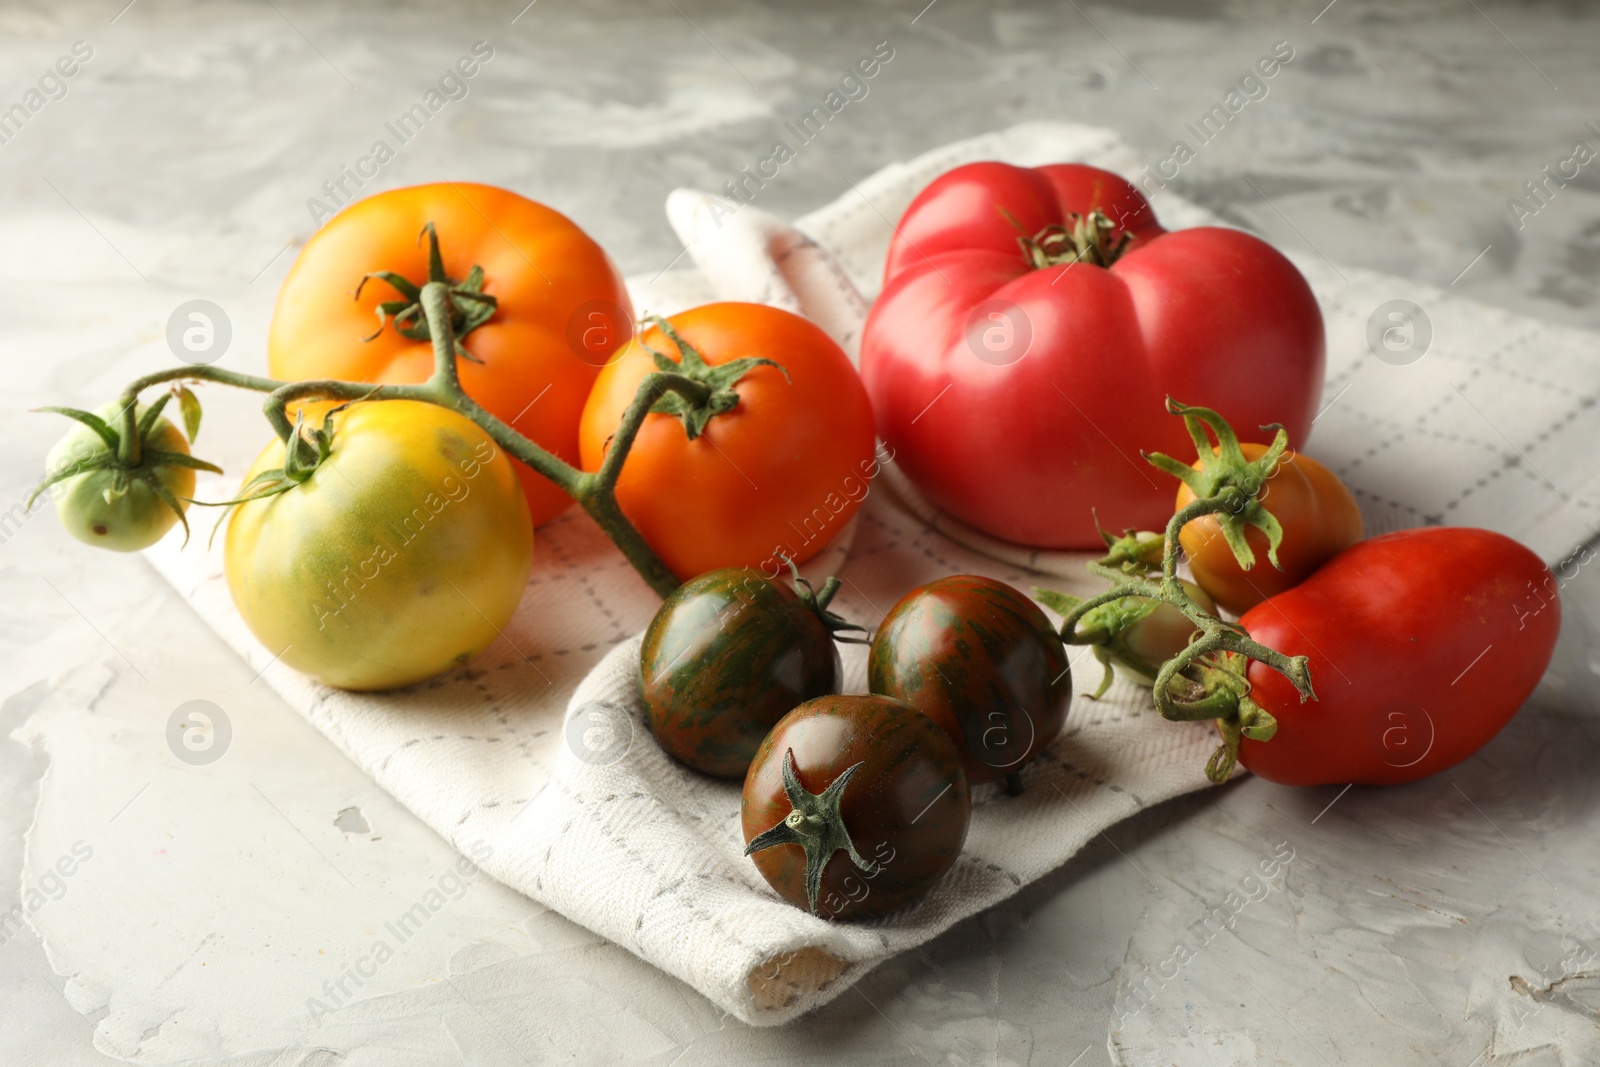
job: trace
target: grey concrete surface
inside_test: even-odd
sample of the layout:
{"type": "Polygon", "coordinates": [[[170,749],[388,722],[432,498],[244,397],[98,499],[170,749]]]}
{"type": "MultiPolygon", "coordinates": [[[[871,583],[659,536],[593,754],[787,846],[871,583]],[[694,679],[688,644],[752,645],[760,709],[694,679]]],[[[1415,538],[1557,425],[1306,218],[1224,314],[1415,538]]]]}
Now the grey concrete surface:
{"type": "MultiPolygon", "coordinates": [[[[557,1063],[1341,1064],[1568,1065],[1600,1062],[1600,953],[1597,645],[1600,581],[1586,569],[1567,590],[1567,622],[1552,679],[1502,736],[1466,765],[1409,788],[1295,791],[1253,779],[1141,814],[1012,901],[879,970],[836,1003],[781,1031],[740,1026],[676,981],[496,885],[476,885],[439,935],[385,977],[389,989],[317,1030],[255,1009],[280,987],[273,954],[313,953],[327,871],[298,826],[344,834],[343,874],[373,891],[370,913],[331,919],[366,924],[450,865],[455,856],[285,707],[138,561],[88,553],[38,515],[0,522],[0,694],[0,911],[23,893],[25,851],[133,834],[150,863],[119,868],[87,862],[26,928],[0,939],[0,1063],[477,1064],[557,1063]],[[175,767],[161,734],[170,709],[192,696],[216,700],[236,722],[236,753],[211,769],[175,767]],[[1284,846],[1294,854],[1279,882],[1214,940],[1189,932],[1261,858],[1284,846]],[[99,766],[150,780],[115,797],[94,788],[99,766]],[[145,926],[148,952],[109,934],[145,926]],[[285,804],[287,828],[250,792],[285,804]]],[[[1600,149],[1600,7],[1484,0],[931,3],[472,2],[467,4],[8,0],[0,8],[0,109],[39,89],[48,99],[0,147],[1,511],[25,495],[59,427],[24,410],[46,402],[90,405],[165,356],[166,317],[180,301],[203,296],[229,309],[238,366],[259,362],[275,285],[315,221],[310,201],[477,40],[491,43],[494,59],[366,188],[455,176],[504,184],[559,207],[595,235],[629,274],[664,270],[680,253],[660,207],[672,187],[720,188],[879,40],[896,49],[881,77],[761,193],[761,207],[792,218],[884,164],[952,140],[1027,119],[1056,118],[1111,125],[1156,162],[1262,53],[1290,41],[1294,60],[1172,183],[1183,194],[1285,245],[1467,292],[1486,303],[1600,329],[1600,160],[1537,202],[1521,188],[1586,144],[1600,149]],[[70,78],[40,82],[80,40],[90,53],[70,78]]]]}

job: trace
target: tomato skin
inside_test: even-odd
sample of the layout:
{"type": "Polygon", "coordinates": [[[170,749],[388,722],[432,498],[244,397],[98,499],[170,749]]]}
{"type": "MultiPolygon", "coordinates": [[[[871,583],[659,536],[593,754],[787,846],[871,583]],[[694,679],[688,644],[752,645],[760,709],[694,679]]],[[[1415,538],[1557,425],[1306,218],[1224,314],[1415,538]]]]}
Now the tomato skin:
{"type": "MultiPolygon", "coordinates": [[[[504,189],[468,182],[440,182],[382,192],[349,205],[316,231],[301,250],[281,289],[268,336],[268,373],[287,380],[324,378],[397,384],[423,382],[434,369],[431,342],[408,339],[388,325],[373,341],[363,341],[378,326],[377,305],[399,295],[379,278],[367,282],[356,299],[351,297],[367,272],[393,270],[419,285],[428,278],[428,244],[418,237],[425,223],[434,222],[446,271],[452,279],[464,280],[474,264],[485,269],[484,291],[500,301],[495,316],[462,339],[463,347],[481,362],[457,359],[462,388],[495,416],[568,462],[578,463],[578,422],[589,391],[601,367],[631,334],[631,305],[621,276],[603,250],[570,220],[547,207],[504,189]]],[[[538,526],[567,508],[571,499],[552,483],[517,462],[532,521],[538,526]]]]}
{"type": "Polygon", "coordinates": [[[799,703],[837,690],[841,669],[840,654],[826,625],[786,582],[767,578],[752,570],[729,568],[699,575],[669,595],[647,629],[641,647],[641,683],[652,733],[667,752],[694,769],[714,776],[742,778],[771,727],[799,703]]]}
{"type": "MultiPolygon", "coordinates": [[[[78,540],[95,547],[124,552],[143,550],[159,541],[180,517],[141,481],[123,476],[120,482],[116,471],[102,469],[82,472],[49,488],[63,527],[78,540]]],[[[78,423],[47,453],[46,470],[50,473],[107,451],[105,443],[90,427],[78,423]]],[[[157,417],[143,447],[189,455],[191,450],[182,433],[165,417],[157,417]]],[[[194,496],[195,470],[174,465],[157,468],[155,475],[187,512],[187,499],[194,496]]],[[[111,401],[94,412],[120,434],[124,431],[121,403],[111,401]]],[[[136,419],[142,418],[148,406],[140,403],[136,410],[136,419]]]]}
{"type": "Polygon", "coordinates": [[[1020,769],[1061,733],[1070,703],[1071,677],[1064,645],[1044,614],[1026,595],[1008,585],[982,576],[960,575],[940,579],[911,591],[891,609],[875,634],[869,652],[869,690],[905,701],[930,717],[957,743],[971,785],[993,783],[1020,769]]]}
{"type": "Polygon", "coordinates": [[[1243,740],[1238,758],[1245,767],[1268,780],[1291,785],[1394,784],[1415,781],[1463,761],[1492,739],[1532,693],[1550,660],[1560,628],[1560,606],[1553,575],[1530,550],[1503,535],[1479,529],[1429,527],[1389,534],[1359,543],[1340,554],[1303,583],[1260,604],[1240,620],[1254,639],[1286,655],[1307,655],[1318,700],[1302,704],[1289,681],[1257,661],[1247,668],[1254,699],[1279,720],[1276,734],[1268,741],[1243,740]]]}
{"type": "MultiPolygon", "coordinates": [[[[533,534],[513,463],[474,422],[436,405],[411,401],[361,402],[335,415],[332,453],[306,481],[282,494],[242,504],[230,516],[225,545],[226,576],[234,602],[253,634],[286,664],[338,689],[377,690],[407,686],[460,664],[498,638],[521,597],[531,567],[533,534]]],[[[284,445],[274,439],[245,478],[282,465],[284,445]]]]}
{"type": "MultiPolygon", "coordinates": [[[[923,894],[957,861],[971,818],[970,790],[955,745],[930,719],[901,702],[879,695],[822,696],[799,706],[779,721],[763,742],[747,774],[742,792],[741,819],[746,843],[781,822],[792,810],[781,779],[784,754],[792,749],[801,786],[818,794],[853,764],[865,762],[845,790],[839,809],[858,854],[882,867],[874,877],[863,876],[845,852],[834,853],[824,870],[816,913],[825,919],[866,919],[894,912],[923,894]]],[[[798,844],[782,844],[750,855],[765,879],[784,899],[806,909],[805,854],[798,844]]]]}
{"type": "Polygon", "coordinates": [[[909,477],[937,507],[995,536],[1029,546],[1100,549],[1092,508],[1122,526],[1159,529],[1171,515],[1169,482],[1139,459],[1140,450],[1183,454],[1191,445],[1180,422],[1164,412],[1166,395],[1216,409],[1236,427],[1283,423],[1294,446],[1304,441],[1316,411],[1324,365],[1323,323],[1312,290],[1290,262],[1265,242],[1239,231],[1206,227],[1166,233],[1136,189],[1116,175],[1080,164],[1025,168],[987,161],[957,168],[936,179],[909,207],[891,244],[883,287],[862,334],[861,366],[881,435],[909,477]],[[1036,270],[1020,250],[1007,211],[1027,234],[1098,207],[1134,237],[1126,252],[1108,268],[1082,263],[1036,270]],[[1010,348],[979,358],[988,300],[1020,312],[1032,335],[1025,349],[1016,331],[1010,348]]]}
{"type": "MultiPolygon", "coordinates": [[[[689,310],[668,319],[680,336],[714,366],[745,357],[765,357],[780,363],[788,375],[772,366],[756,366],[734,386],[740,405],[711,419],[703,435],[690,442],[680,419],[658,412],[647,417],[626,460],[615,491],[622,510],[665,563],[681,579],[723,567],[753,567],[775,575],[779,552],[800,563],[811,557],[843,528],[863,500],[878,469],[871,407],[859,377],[844,352],[817,325],[787,311],[758,304],[718,303],[689,310]]],[[[584,469],[596,470],[642,379],[657,369],[644,345],[677,360],[677,347],[653,326],[632,342],[600,374],[582,417],[581,446],[584,469]]]]}
{"type": "MultiPolygon", "coordinates": [[[[1239,615],[1263,601],[1300,583],[1330,559],[1362,539],[1363,523],[1359,508],[1351,492],[1333,472],[1309,456],[1293,451],[1284,454],[1259,499],[1284,529],[1277,555],[1281,569],[1273,566],[1267,556],[1268,540],[1261,530],[1247,526],[1244,536],[1256,555],[1256,564],[1249,572],[1242,569],[1223,537],[1216,516],[1206,516],[1185,524],[1178,537],[1195,579],[1222,607],[1239,615]]],[[[1267,445],[1243,441],[1240,446],[1247,460],[1254,461],[1267,451],[1267,445]]],[[[1180,485],[1174,510],[1181,510],[1196,498],[1188,485],[1180,485]]]]}

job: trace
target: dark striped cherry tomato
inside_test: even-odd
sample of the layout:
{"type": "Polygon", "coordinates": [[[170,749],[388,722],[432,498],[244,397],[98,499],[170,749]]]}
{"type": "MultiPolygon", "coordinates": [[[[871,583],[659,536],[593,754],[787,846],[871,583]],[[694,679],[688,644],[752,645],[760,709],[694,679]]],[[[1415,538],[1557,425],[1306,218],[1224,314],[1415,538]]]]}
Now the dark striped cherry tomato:
{"type": "Polygon", "coordinates": [[[912,591],[892,608],[877,630],[869,654],[869,690],[897,698],[917,707],[946,730],[961,750],[968,780],[975,785],[1005,780],[1013,793],[1020,788],[1020,770],[1062,730],[1071,696],[1071,679],[1064,645],[1039,607],[1019,590],[995,580],[973,574],[942,578],[912,591]]]}
{"type": "Polygon", "coordinates": [[[902,702],[878,695],[839,695],[816,698],[794,709],[771,730],[751,765],[743,787],[741,815],[747,850],[765,879],[784,899],[828,919],[865,919],[893,912],[921,896],[957,861],[972,816],[969,788],[955,744],[933,721],[902,702]]]}
{"type": "Polygon", "coordinates": [[[696,770],[721,777],[742,777],[767,732],[783,715],[806,700],[838,690],[841,660],[832,634],[843,629],[862,630],[826,610],[839,582],[831,577],[818,592],[795,573],[799,591],[746,567],[712,570],[689,581],[667,597],[645,633],[641,650],[641,681],[651,729],[664,750],[696,770]]]}

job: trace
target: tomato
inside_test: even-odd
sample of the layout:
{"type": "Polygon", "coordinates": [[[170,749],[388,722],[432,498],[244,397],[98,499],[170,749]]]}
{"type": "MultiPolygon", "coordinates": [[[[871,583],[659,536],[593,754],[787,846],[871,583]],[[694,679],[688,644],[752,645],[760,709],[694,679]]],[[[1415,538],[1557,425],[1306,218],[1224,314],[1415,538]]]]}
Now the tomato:
{"type": "Polygon", "coordinates": [[[652,732],[665,751],[696,770],[723,777],[743,777],[760,744],[775,723],[799,703],[838,690],[842,663],[832,633],[848,624],[826,609],[838,583],[833,579],[817,594],[802,579],[800,594],[784,582],[745,568],[728,568],[699,575],[668,596],[646,630],[641,647],[641,684],[652,732]]]}
{"type": "MultiPolygon", "coordinates": [[[[78,424],[51,449],[46,458],[46,475],[56,475],[77,464],[91,468],[59,480],[49,487],[62,525],[78,540],[99,547],[124,552],[141,550],[157,543],[180,518],[194,492],[195,474],[191,467],[159,463],[160,453],[189,457],[189,446],[181,431],[159,414],[142,440],[143,461],[136,472],[97,464],[111,460],[111,451],[102,437],[88,425],[78,424]]],[[[122,405],[112,401],[92,413],[119,435],[123,432],[122,405]]],[[[141,403],[136,411],[136,420],[142,421],[150,409],[141,403]]]]}
{"type": "MultiPolygon", "coordinates": [[[[843,351],[816,325],[790,312],[758,304],[718,303],[686,311],[666,321],[712,367],[747,357],[771,359],[782,367],[756,366],[732,387],[731,408],[713,416],[702,432],[691,440],[681,419],[659,411],[647,417],[630,451],[615,489],[619,506],[667,566],[681,579],[722,567],[757,567],[775,575],[780,554],[803,563],[835,536],[857,510],[878,470],[871,408],[858,376],[843,351]]],[[[657,369],[648,348],[679,362],[682,354],[658,326],[647,329],[602,371],[582,416],[581,445],[584,469],[596,470],[642,380],[657,369]]]]}
{"type": "MultiPolygon", "coordinates": [[[[457,359],[462,388],[488,411],[567,462],[578,463],[578,423],[587,395],[600,369],[631,334],[630,303],[620,274],[601,248],[571,221],[549,208],[501,188],[465,182],[442,182],[381,192],[346,207],[313,234],[299,254],[280,292],[267,339],[270,374],[283,379],[329,378],[386,383],[414,383],[426,380],[434,368],[431,342],[407,337],[391,323],[365,342],[379,325],[378,306],[401,295],[382,279],[362,280],[370,272],[393,271],[419,286],[428,280],[428,242],[418,237],[426,223],[434,224],[448,277],[464,282],[475,265],[484,268],[483,291],[499,300],[492,317],[459,339],[473,359],[457,359]]],[[[570,498],[547,479],[516,463],[534,524],[541,524],[567,508],[570,498]]]]}
{"type": "MultiPolygon", "coordinates": [[[[1118,604],[1126,613],[1121,620],[1123,624],[1113,644],[1118,660],[1138,682],[1150,685],[1165,662],[1182,652],[1195,632],[1194,623],[1172,604],[1138,597],[1129,597],[1135,604],[1118,604]]],[[[1217,604],[1203,589],[1191,582],[1179,578],[1179,583],[1196,605],[1209,614],[1217,614],[1217,604]]]]}
{"type": "Polygon", "coordinates": [[[879,695],[822,696],[799,706],[779,721],[763,742],[747,774],[742,792],[741,819],[748,852],[765,879],[784,899],[828,919],[866,919],[894,912],[922,895],[957,861],[972,816],[969,788],[955,744],[930,719],[901,702],[879,695]]]}
{"type": "Polygon", "coordinates": [[[1288,260],[1257,237],[1229,229],[1203,227],[1167,233],[1133,185],[1108,172],[1072,163],[1028,169],[985,161],[957,168],[936,179],[909,206],[891,242],[882,290],[865,324],[860,363],[881,435],[908,476],[937,507],[996,537],[1036,547],[1086,549],[1101,546],[1092,509],[1124,526],[1159,529],[1171,515],[1170,488],[1139,460],[1140,450],[1178,452],[1188,445],[1182,427],[1163,413],[1166,394],[1217,409],[1237,426],[1283,423],[1295,445],[1309,433],[1323,379],[1324,339],[1321,315],[1308,284],[1288,260]],[[1108,220],[1101,228],[1082,218],[1097,210],[1108,220]],[[1082,259],[1063,261],[1081,243],[1082,259]]]}
{"type": "Polygon", "coordinates": [[[1266,741],[1243,740],[1238,759],[1251,771],[1272,781],[1294,785],[1403,783],[1423,778],[1461,762],[1489,742],[1529,697],[1551,659],[1560,626],[1560,606],[1553,575],[1529,549],[1502,535],[1485,530],[1431,527],[1393,533],[1362,542],[1342,552],[1303,583],[1256,606],[1239,620],[1255,640],[1286,655],[1307,655],[1317,700],[1301,703],[1290,681],[1256,661],[1248,667],[1252,698],[1277,719],[1277,733],[1266,741]]]}
{"type": "Polygon", "coordinates": [[[1041,610],[1026,595],[1004,583],[976,575],[958,575],[933,581],[908,593],[889,612],[877,630],[869,652],[869,689],[875,693],[902,699],[930,717],[957,743],[969,782],[975,786],[1005,779],[1015,791],[1020,770],[1062,731],[1071,695],[1071,676],[1063,643],[1041,610]]]}
{"type": "MultiPolygon", "coordinates": [[[[1081,643],[1090,645],[1103,670],[1102,681],[1091,698],[1101,698],[1113,680],[1113,664],[1122,668],[1124,675],[1141,685],[1152,686],[1162,666],[1185,649],[1196,632],[1195,624],[1178,608],[1161,600],[1129,595],[1090,610],[1079,622],[1076,631],[1081,643]]],[[[1035,596],[1063,616],[1075,609],[1080,599],[1049,590],[1035,589],[1035,596]]],[[[1204,611],[1215,616],[1218,607],[1206,591],[1188,580],[1178,579],[1188,596],[1204,611]]]]}
{"type": "MultiPolygon", "coordinates": [[[[1218,518],[1212,514],[1186,523],[1178,537],[1195,580],[1224,608],[1238,615],[1266,599],[1297,585],[1334,556],[1362,539],[1363,523],[1357,502],[1342,481],[1322,464],[1301,453],[1289,451],[1279,461],[1258,499],[1282,526],[1283,536],[1277,552],[1278,568],[1267,561],[1268,539],[1260,529],[1246,526],[1244,536],[1256,555],[1257,565],[1244,571],[1223,537],[1218,518]]],[[[1246,460],[1255,460],[1267,451],[1267,446],[1243,441],[1240,446],[1246,460]]],[[[1177,494],[1175,510],[1180,510],[1196,498],[1189,486],[1181,485],[1177,494]]]]}
{"type": "MultiPolygon", "coordinates": [[[[225,548],[226,577],[235,605],[256,638],[281,661],[331,686],[364,691],[409,685],[465,662],[501,635],[522,595],[532,560],[532,530],[514,464],[475,423],[445,408],[424,402],[394,400],[358,403],[332,414],[331,453],[303,481],[282,492],[240,504],[229,519],[225,548]]],[[[274,484],[253,479],[284,464],[285,445],[275,440],[262,452],[246,478],[245,496],[274,484]]],[[[326,410],[326,403],[308,409],[308,415],[326,410]]]]}

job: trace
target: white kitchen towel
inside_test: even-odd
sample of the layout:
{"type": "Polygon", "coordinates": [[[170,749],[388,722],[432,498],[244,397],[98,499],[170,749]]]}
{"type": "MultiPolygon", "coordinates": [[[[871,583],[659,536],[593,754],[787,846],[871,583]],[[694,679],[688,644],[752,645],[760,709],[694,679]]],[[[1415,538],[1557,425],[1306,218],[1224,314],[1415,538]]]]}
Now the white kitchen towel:
{"type": "MultiPolygon", "coordinates": [[[[924,900],[899,914],[868,924],[826,924],[778,900],[741,853],[738,786],[702,778],[667,760],[644,730],[636,687],[637,640],[658,602],[591,522],[572,511],[540,529],[530,586],[505,638],[462,669],[401,693],[363,696],[326,689],[281,665],[249,635],[226,594],[220,552],[168,538],[150,556],[181,594],[281,695],[420,818],[462,849],[489,847],[488,873],[675,975],[745,1022],[779,1024],[841,993],[875,965],[997,902],[1066,861],[1102,830],[1153,803],[1206,786],[1202,766],[1216,740],[1206,726],[1164,723],[1150,707],[1148,693],[1121,681],[1098,703],[1075,697],[1066,732],[1028,772],[1022,797],[979,789],[968,844],[957,867],[924,900]]],[[[1338,269],[1303,261],[1329,317],[1332,408],[1318,424],[1314,451],[1352,479],[1374,528],[1409,525],[1435,518],[1493,526],[1556,553],[1583,535],[1595,504],[1576,434],[1593,434],[1592,400],[1600,383],[1593,336],[1549,327],[1391,279],[1344,270],[1348,288],[1330,284],[1338,269]],[[1402,370],[1413,386],[1397,386],[1366,348],[1365,321],[1373,305],[1398,295],[1428,306],[1437,335],[1427,358],[1402,370]],[[1531,376],[1515,366],[1531,348],[1539,353],[1531,376]]],[[[1126,169],[1132,157],[1108,131],[1037,124],[951,146],[863,180],[839,201],[788,228],[748,207],[708,229],[692,224],[703,195],[677,195],[672,212],[705,274],[682,271],[633,287],[638,310],[668,313],[721,293],[805,310],[853,349],[866,294],[874,291],[891,223],[927,179],[968,159],[1077,160],[1126,169]]],[[[1025,588],[1041,579],[1028,566],[1061,572],[1047,584],[1074,592],[1092,591],[1077,555],[1040,558],[952,525],[905,495],[871,491],[853,528],[847,559],[839,541],[809,571],[836,570],[844,580],[838,610],[870,626],[915,584],[954,572],[984,573],[1025,588]]],[[[1169,226],[1204,220],[1202,212],[1169,197],[1156,198],[1169,226]]],[[[1093,688],[1099,667],[1080,652],[1073,666],[1077,693],[1093,688]]],[[[855,646],[846,651],[846,688],[863,688],[864,656],[855,646]]],[[[238,453],[245,441],[208,442],[208,454],[238,453]]]]}

